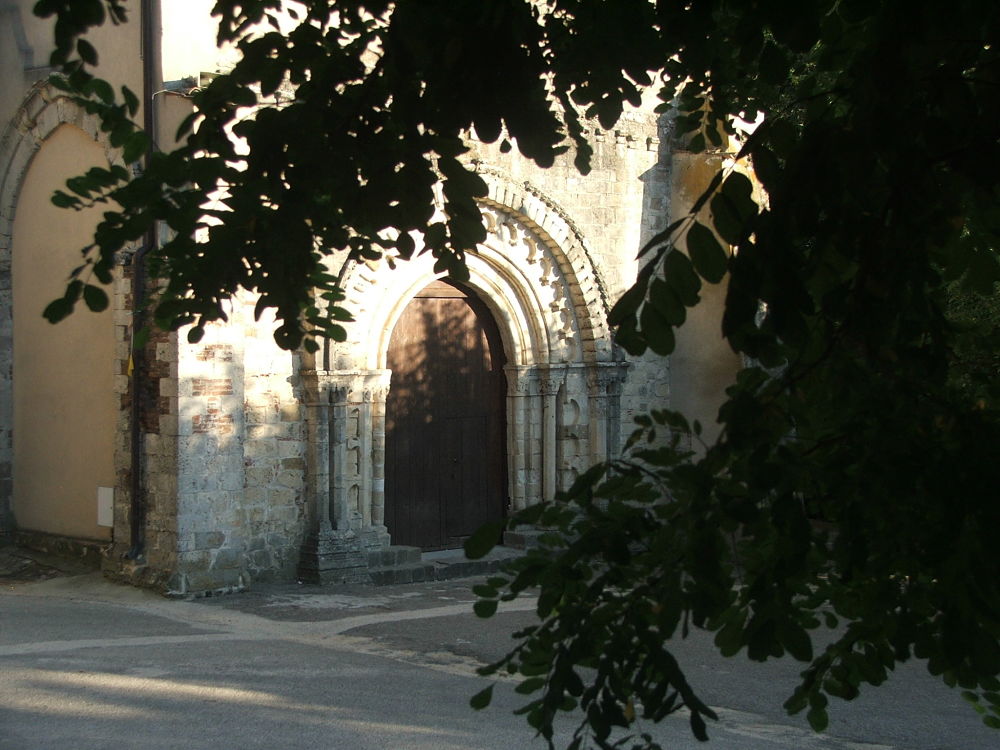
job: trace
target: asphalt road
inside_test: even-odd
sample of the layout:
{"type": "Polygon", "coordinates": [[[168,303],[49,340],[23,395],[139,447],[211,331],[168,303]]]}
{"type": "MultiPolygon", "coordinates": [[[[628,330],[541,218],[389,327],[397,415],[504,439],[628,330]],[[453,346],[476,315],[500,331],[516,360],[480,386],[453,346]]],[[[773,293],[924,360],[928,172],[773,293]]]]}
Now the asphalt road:
{"type": "MultiPolygon", "coordinates": [[[[475,667],[500,656],[512,643],[508,634],[532,620],[531,601],[520,601],[488,622],[471,615],[470,580],[380,588],[275,586],[217,599],[175,601],[109,583],[91,573],[28,583],[7,582],[0,589],[0,750],[139,748],[318,750],[331,749],[455,750],[545,747],[512,711],[521,701],[509,683],[499,686],[492,707],[477,713],[468,708],[467,698],[485,685],[475,667]]],[[[804,750],[997,750],[1000,733],[986,728],[959,695],[928,676],[919,664],[904,664],[887,684],[849,704],[833,705],[831,727],[821,735],[811,733],[802,717],[787,717],[780,708],[801,666],[788,662],[757,664],[717,657],[704,635],[677,644],[675,651],[700,695],[720,713],[720,722],[709,726],[711,748],[734,750],[797,748],[804,750]]],[[[683,718],[648,729],[668,748],[707,747],[693,740],[683,718]]],[[[572,725],[566,724],[560,737],[565,745],[572,725]]]]}

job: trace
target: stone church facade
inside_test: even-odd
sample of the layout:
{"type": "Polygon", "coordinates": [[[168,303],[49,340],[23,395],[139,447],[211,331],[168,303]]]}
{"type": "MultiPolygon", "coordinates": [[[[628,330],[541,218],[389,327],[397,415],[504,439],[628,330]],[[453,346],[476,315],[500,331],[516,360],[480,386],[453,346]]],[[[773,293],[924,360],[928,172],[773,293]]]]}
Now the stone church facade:
{"type": "MultiPolygon", "coordinates": [[[[710,423],[720,391],[738,363],[724,347],[713,312],[722,290],[705,290],[708,306],[684,328],[673,360],[627,358],[613,343],[606,312],[635,277],[637,248],[679,212],[713,165],[672,144],[669,121],[643,110],[628,112],[613,132],[593,131],[594,169],[584,178],[567,161],[543,171],[491,145],[472,143],[469,157],[490,188],[482,204],[489,237],[468,260],[469,280],[461,285],[438,277],[426,256],[402,263],[358,263],[345,267],[346,306],[355,315],[345,342],[329,342],[316,355],[279,350],[266,319],[255,323],[249,294],[234,300],[228,325],[212,327],[197,345],[176,334],[154,333],[140,356],[132,357],[134,262],[124,255],[106,313],[80,312],[54,328],[40,319],[40,310],[56,296],[97,218],[54,209],[46,196],[87,165],[118,160],[91,117],[46,86],[42,67],[47,29],[28,15],[30,2],[0,4],[0,75],[24,83],[0,105],[0,531],[37,545],[64,545],[98,554],[108,575],[184,595],[244,587],[256,580],[366,581],[370,554],[401,542],[427,549],[455,547],[479,524],[552,497],[594,462],[617,454],[636,414],[671,403],[710,423]]],[[[158,21],[161,79],[170,82],[211,69],[221,52],[176,54],[177,29],[212,3],[185,0],[163,5],[158,21]]],[[[187,100],[163,85],[156,100],[158,132],[165,135],[184,114],[187,100]]],[[[115,30],[114,55],[133,61],[142,41],[138,25],[115,30]]],[[[112,59],[108,74],[138,91],[136,67],[112,59]]]]}

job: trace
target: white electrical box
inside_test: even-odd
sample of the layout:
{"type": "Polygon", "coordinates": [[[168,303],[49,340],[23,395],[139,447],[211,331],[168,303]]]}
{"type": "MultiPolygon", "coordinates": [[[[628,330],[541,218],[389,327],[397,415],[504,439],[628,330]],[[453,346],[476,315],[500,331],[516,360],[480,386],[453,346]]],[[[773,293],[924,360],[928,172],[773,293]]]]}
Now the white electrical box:
{"type": "Polygon", "coordinates": [[[97,526],[113,527],[113,517],[114,489],[109,487],[97,487],[97,526]]]}

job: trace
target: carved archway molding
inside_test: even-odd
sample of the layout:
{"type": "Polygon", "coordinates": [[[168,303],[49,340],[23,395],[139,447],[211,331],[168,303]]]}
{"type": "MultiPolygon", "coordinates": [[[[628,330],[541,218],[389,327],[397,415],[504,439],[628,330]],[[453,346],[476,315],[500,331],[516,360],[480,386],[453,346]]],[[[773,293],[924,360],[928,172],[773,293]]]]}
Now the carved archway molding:
{"type": "Polygon", "coordinates": [[[498,169],[479,163],[476,170],[487,183],[489,193],[482,204],[515,217],[534,231],[536,235],[553,253],[558,260],[572,292],[571,297],[573,306],[583,324],[582,329],[595,343],[595,358],[599,361],[610,361],[614,359],[607,319],[610,306],[608,294],[583,234],[564,210],[541,190],[528,181],[518,182],[498,169]]]}
{"type": "MultiPolygon", "coordinates": [[[[517,186],[495,173],[483,171],[491,192],[482,202],[489,237],[467,260],[469,279],[466,283],[487,305],[497,322],[507,357],[508,493],[510,510],[518,510],[552,496],[594,462],[605,458],[617,444],[621,389],[626,365],[615,359],[607,322],[607,295],[582,236],[557,206],[528,184],[517,186]]],[[[312,532],[303,550],[301,574],[311,581],[365,580],[369,555],[378,554],[391,543],[384,521],[385,405],[392,374],[385,368],[388,345],[394,326],[415,294],[437,278],[432,257],[419,254],[391,269],[386,263],[354,265],[345,280],[345,306],[355,314],[344,343],[331,345],[324,358],[330,369],[305,371],[310,459],[308,483],[312,532]]]]}

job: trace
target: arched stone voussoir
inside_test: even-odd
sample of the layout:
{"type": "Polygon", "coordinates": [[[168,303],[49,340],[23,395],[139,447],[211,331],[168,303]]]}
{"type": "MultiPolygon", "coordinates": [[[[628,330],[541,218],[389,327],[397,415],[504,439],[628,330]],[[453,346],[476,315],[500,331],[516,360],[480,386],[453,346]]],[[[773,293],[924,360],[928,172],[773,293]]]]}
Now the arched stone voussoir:
{"type": "Polygon", "coordinates": [[[517,182],[495,169],[480,164],[477,171],[488,185],[488,195],[480,201],[483,205],[514,216],[531,228],[552,252],[567,280],[572,306],[577,312],[580,330],[588,332],[586,339],[594,341],[593,350],[600,361],[612,361],[611,331],[607,323],[607,314],[610,308],[609,299],[603,280],[582,232],[558,203],[529,182],[517,182]]]}
{"type": "MultiPolygon", "coordinates": [[[[495,173],[482,171],[491,191],[480,201],[487,227],[487,240],[468,258],[469,284],[497,318],[510,364],[522,366],[614,361],[612,342],[607,320],[608,303],[601,277],[579,230],[555,203],[527,184],[517,185],[495,173]]],[[[347,341],[331,346],[329,364],[332,369],[382,369],[391,331],[406,305],[418,291],[440,275],[433,271],[434,258],[417,254],[410,261],[397,261],[393,269],[386,263],[354,265],[345,279],[345,305],[356,317],[348,326],[347,341]]]]}
{"type": "Polygon", "coordinates": [[[0,265],[9,260],[11,242],[9,226],[13,219],[22,183],[35,155],[56,130],[64,126],[73,126],[84,132],[104,149],[104,154],[109,164],[123,165],[120,148],[112,147],[102,131],[100,118],[89,112],[46,82],[39,82],[30,88],[21,105],[0,134],[0,265]]]}
{"type": "MultiPolygon", "coordinates": [[[[354,321],[346,325],[348,333],[347,340],[331,347],[330,367],[337,370],[354,369],[376,370],[384,368],[389,339],[402,312],[417,293],[442,275],[434,271],[434,259],[427,254],[398,264],[393,270],[383,263],[376,270],[367,265],[355,267],[346,282],[347,296],[344,305],[354,313],[354,321]]],[[[518,278],[518,268],[503,263],[503,258],[485,246],[480,253],[467,259],[470,277],[465,284],[477,293],[496,318],[509,362],[526,366],[549,361],[549,345],[545,319],[524,280],[518,278]]]]}

